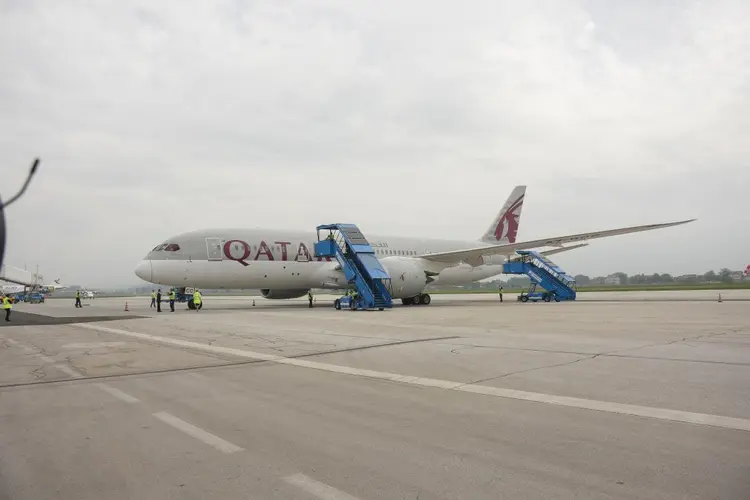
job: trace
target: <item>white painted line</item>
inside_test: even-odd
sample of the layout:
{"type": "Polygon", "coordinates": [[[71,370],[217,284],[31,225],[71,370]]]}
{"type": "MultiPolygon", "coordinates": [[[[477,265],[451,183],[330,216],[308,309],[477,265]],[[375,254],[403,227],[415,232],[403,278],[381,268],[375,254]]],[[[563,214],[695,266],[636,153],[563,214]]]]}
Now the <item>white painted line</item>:
{"type": "Polygon", "coordinates": [[[13,347],[20,347],[21,345],[20,343],[12,339],[6,337],[5,342],[8,344],[13,347]]]}
{"type": "Polygon", "coordinates": [[[140,400],[120,390],[110,386],[103,383],[97,383],[96,386],[118,399],[124,402],[132,404],[140,402],[140,400]]]}
{"type": "Polygon", "coordinates": [[[322,500],[359,500],[358,498],[334,488],[328,485],[315,480],[303,474],[296,474],[283,478],[286,482],[293,485],[322,500]]]}
{"type": "Polygon", "coordinates": [[[53,359],[45,355],[40,355],[40,359],[47,363],[54,364],[55,362],[53,359]]]}
{"type": "Polygon", "coordinates": [[[243,451],[243,448],[237,446],[186,422],[166,412],[153,413],[156,418],[197,439],[226,453],[230,453],[243,451]]]}
{"type": "Polygon", "coordinates": [[[750,420],[746,419],[699,413],[577,398],[514,390],[475,384],[466,384],[459,382],[425,378],[349,367],[299,359],[295,359],[238,349],[205,344],[88,324],[73,324],[72,326],[132,337],[154,342],[246,358],[262,360],[300,367],[421,386],[432,387],[504,398],[537,402],[562,406],[681,422],[750,431],[750,420]]]}
{"type": "Polygon", "coordinates": [[[81,378],[84,376],[83,375],[71,368],[65,365],[56,364],[55,367],[73,378],[81,378]]]}
{"type": "Polygon", "coordinates": [[[110,347],[116,347],[125,345],[125,342],[94,342],[90,343],[76,343],[66,344],[61,347],[63,349],[90,349],[110,347]]]}

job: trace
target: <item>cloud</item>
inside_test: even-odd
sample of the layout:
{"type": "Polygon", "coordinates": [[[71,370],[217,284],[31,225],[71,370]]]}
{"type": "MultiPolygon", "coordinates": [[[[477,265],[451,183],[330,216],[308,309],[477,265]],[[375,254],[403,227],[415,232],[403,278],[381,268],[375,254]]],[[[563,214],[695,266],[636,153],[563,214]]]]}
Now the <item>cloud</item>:
{"type": "Polygon", "coordinates": [[[616,238],[564,256],[577,272],[645,271],[690,272],[745,265],[750,239],[742,228],[749,208],[742,186],[748,182],[750,9],[743,1],[630,3],[605,8],[592,1],[480,2],[464,5],[441,1],[357,3],[338,1],[196,1],[65,3],[7,1],[0,3],[0,66],[0,148],[3,164],[2,193],[7,197],[22,180],[25,166],[38,154],[44,163],[28,195],[8,211],[10,236],[8,264],[38,263],[45,272],[93,286],[132,282],[134,263],[159,241],[179,232],[205,226],[241,226],[303,229],[346,216],[375,233],[474,239],[480,235],[515,183],[530,185],[520,234],[523,238],[698,216],[699,223],[665,232],[616,238]]]}

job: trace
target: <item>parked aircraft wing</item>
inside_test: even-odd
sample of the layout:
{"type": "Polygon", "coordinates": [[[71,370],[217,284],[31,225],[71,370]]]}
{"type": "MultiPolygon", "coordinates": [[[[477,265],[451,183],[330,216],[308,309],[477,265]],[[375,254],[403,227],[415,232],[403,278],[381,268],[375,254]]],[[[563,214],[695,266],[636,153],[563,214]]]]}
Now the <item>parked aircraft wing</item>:
{"type": "Polygon", "coordinates": [[[473,266],[482,265],[482,255],[511,255],[517,250],[522,250],[548,246],[562,247],[566,243],[578,242],[624,234],[647,231],[680,225],[695,221],[696,219],[682,221],[629,227],[548,238],[510,244],[489,246],[445,252],[426,254],[419,256],[426,260],[443,263],[451,263],[466,262],[473,266]]]}

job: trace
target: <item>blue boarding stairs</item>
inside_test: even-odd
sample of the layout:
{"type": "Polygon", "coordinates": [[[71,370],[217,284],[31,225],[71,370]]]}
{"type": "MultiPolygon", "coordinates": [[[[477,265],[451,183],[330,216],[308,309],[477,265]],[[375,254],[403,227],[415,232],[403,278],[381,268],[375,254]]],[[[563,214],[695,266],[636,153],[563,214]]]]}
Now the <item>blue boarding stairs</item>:
{"type": "Polygon", "coordinates": [[[519,257],[503,265],[505,274],[526,274],[531,280],[531,286],[528,292],[522,292],[517,299],[522,302],[542,300],[548,302],[553,300],[557,302],[576,299],[576,284],[574,279],[558,266],[538,252],[529,250],[517,250],[519,257]],[[536,291],[537,286],[541,287],[545,291],[536,291]]]}
{"type": "Polygon", "coordinates": [[[317,226],[318,241],[315,245],[315,257],[331,257],[336,259],[345,275],[348,284],[356,290],[355,296],[348,295],[336,301],[336,307],[347,306],[353,310],[360,310],[392,308],[391,283],[391,278],[376,256],[374,251],[367,240],[356,225],[337,223],[317,226]]]}

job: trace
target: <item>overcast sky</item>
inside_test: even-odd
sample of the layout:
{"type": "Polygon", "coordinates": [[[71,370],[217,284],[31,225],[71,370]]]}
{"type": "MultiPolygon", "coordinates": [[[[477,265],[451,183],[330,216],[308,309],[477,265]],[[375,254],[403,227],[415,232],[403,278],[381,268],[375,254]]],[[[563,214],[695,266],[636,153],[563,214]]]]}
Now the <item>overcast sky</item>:
{"type": "Polygon", "coordinates": [[[318,224],[345,220],[358,223],[366,234],[478,239],[516,183],[529,185],[518,237],[522,239],[698,217],[688,226],[595,241],[588,247],[555,258],[571,272],[600,275],[618,271],[688,273],[723,268],[741,269],[750,262],[750,8],[748,1],[470,1],[425,0],[356,2],[341,0],[162,0],[98,1],[0,0],[0,191],[6,199],[17,189],[35,155],[43,162],[26,196],[7,210],[9,241],[5,263],[21,267],[38,265],[45,278],[94,287],[139,283],[132,270],[147,251],[171,235],[198,228],[224,226],[312,229],[318,224]]]}

